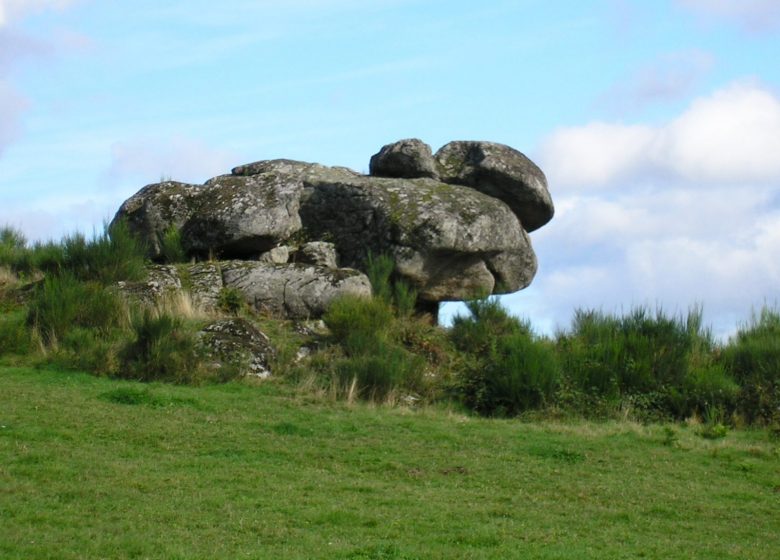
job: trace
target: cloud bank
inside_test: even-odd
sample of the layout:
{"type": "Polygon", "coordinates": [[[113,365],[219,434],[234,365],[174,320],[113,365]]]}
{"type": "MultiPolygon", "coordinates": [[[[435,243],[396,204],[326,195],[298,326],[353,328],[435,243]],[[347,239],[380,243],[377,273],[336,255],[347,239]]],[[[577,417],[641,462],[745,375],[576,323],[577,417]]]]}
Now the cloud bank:
{"type": "Polygon", "coordinates": [[[735,83],[704,98],[696,99],[687,110],[676,118],[659,126],[634,125],[600,122],[558,130],[545,140],[540,151],[540,160],[555,185],[568,191],[612,188],[630,181],[650,177],[706,185],[717,184],[766,183],[780,180],[780,99],[772,92],[756,84],[735,83]]]}
{"type": "Polygon", "coordinates": [[[780,292],[780,97],[764,86],[740,81],[692,102],[686,110],[666,122],[657,125],[599,122],[558,130],[541,143],[538,159],[549,178],[557,215],[552,223],[533,235],[542,266],[534,285],[537,313],[564,322],[575,307],[620,311],[623,306],[664,303],[671,311],[685,311],[690,304],[702,303],[718,334],[725,335],[757,305],[777,303],[780,292]]]}

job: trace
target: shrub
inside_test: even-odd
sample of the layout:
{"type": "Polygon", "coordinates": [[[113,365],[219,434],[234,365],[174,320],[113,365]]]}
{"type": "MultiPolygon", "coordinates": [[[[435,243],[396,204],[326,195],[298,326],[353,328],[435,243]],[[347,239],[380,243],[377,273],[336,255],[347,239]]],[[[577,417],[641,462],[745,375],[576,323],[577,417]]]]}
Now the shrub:
{"type": "Polygon", "coordinates": [[[58,243],[51,241],[43,243],[36,243],[29,252],[28,262],[17,264],[17,268],[24,272],[29,272],[36,269],[51,275],[70,274],[78,279],[88,281],[96,281],[106,285],[123,280],[140,280],[145,273],[145,264],[144,249],[131,234],[126,224],[121,221],[110,226],[106,224],[102,233],[94,235],[92,239],[88,239],[81,233],[76,233],[66,236],[58,243]]]}
{"type": "Polygon", "coordinates": [[[346,296],[336,299],[322,318],[338,343],[347,343],[347,339],[351,337],[358,353],[359,337],[380,337],[385,336],[394,319],[392,310],[386,302],[378,298],[370,298],[350,296],[346,296]]]}
{"type": "Polygon", "coordinates": [[[338,383],[342,385],[349,385],[355,379],[360,396],[371,399],[383,399],[396,388],[414,391],[420,390],[425,363],[423,359],[407,351],[394,336],[400,332],[390,304],[378,297],[370,298],[347,296],[333,302],[323,319],[330,330],[335,341],[339,343],[345,355],[332,366],[338,383]]]}
{"type": "Polygon", "coordinates": [[[367,255],[366,268],[366,272],[372,287],[373,295],[377,298],[388,304],[392,303],[392,290],[391,277],[395,266],[394,261],[389,255],[382,254],[376,257],[370,253],[367,255]]]}
{"type": "Polygon", "coordinates": [[[97,375],[112,376],[116,375],[119,370],[118,348],[124,332],[120,331],[112,332],[102,332],[91,328],[75,327],[66,332],[58,342],[57,346],[49,356],[49,362],[63,368],[89,372],[97,375]]]}
{"type": "Polygon", "coordinates": [[[118,295],[95,282],[81,282],[68,272],[60,275],[47,277],[38,288],[28,308],[27,323],[37,329],[45,342],[52,343],[63,337],[66,332],[75,327],[93,328],[105,332],[112,328],[121,327],[126,320],[127,315],[126,306],[118,295]]]}
{"type": "Polygon", "coordinates": [[[515,415],[529,409],[539,408],[550,402],[558,386],[560,371],[553,347],[548,341],[538,339],[531,333],[529,325],[509,315],[497,299],[489,298],[467,302],[471,315],[467,317],[459,316],[454,319],[451,335],[457,348],[471,356],[472,360],[462,373],[458,389],[465,404],[478,413],[491,416],[502,416],[515,415]]]}
{"type": "Polygon", "coordinates": [[[170,263],[181,263],[187,261],[187,255],[182,245],[180,230],[177,228],[172,226],[165,231],[161,243],[161,253],[165,262],[170,263]]]}
{"type": "Polygon", "coordinates": [[[21,254],[26,251],[26,239],[23,233],[9,226],[0,227],[0,266],[8,267],[15,270],[21,254]]]}
{"type": "Polygon", "coordinates": [[[414,312],[417,300],[417,292],[405,282],[392,276],[396,267],[393,258],[388,255],[382,254],[375,258],[370,252],[367,257],[366,272],[371,284],[374,296],[389,305],[394,307],[398,315],[402,317],[408,317],[414,312]]]}
{"type": "Polygon", "coordinates": [[[495,345],[502,337],[529,332],[529,326],[518,319],[509,315],[497,298],[483,298],[465,302],[470,314],[465,316],[459,315],[454,317],[451,331],[451,337],[456,347],[461,351],[476,355],[490,356],[495,349],[495,345]]]}
{"type": "Polygon", "coordinates": [[[230,287],[225,287],[220,290],[217,303],[218,308],[224,312],[234,315],[237,315],[246,305],[246,301],[240,290],[230,287]]]}
{"type": "Polygon", "coordinates": [[[595,311],[576,310],[570,333],[558,334],[557,345],[567,385],[577,393],[603,398],[612,403],[628,402],[640,415],[685,417],[702,410],[704,406],[715,403],[727,406],[735,391],[729,377],[712,364],[713,341],[710,332],[702,327],[702,315],[700,307],[693,307],[685,317],[670,317],[659,309],[653,314],[645,308],[636,308],[626,315],[618,317],[595,311]]]}
{"type": "Polygon", "coordinates": [[[184,384],[198,384],[207,377],[202,355],[195,332],[189,330],[181,319],[168,314],[146,309],[132,322],[133,340],[126,345],[121,356],[123,368],[119,375],[143,381],[161,380],[184,384]]]}
{"type": "Polygon", "coordinates": [[[20,310],[6,313],[0,312],[0,356],[13,354],[20,355],[28,354],[33,349],[33,339],[29,328],[26,323],[26,317],[24,311],[20,310]]]}
{"type": "Polygon", "coordinates": [[[780,311],[765,307],[746,325],[739,329],[736,335],[723,350],[722,361],[726,369],[741,386],[738,408],[749,422],[771,423],[780,417],[780,311]]]}
{"type": "Polygon", "coordinates": [[[361,343],[362,352],[352,354],[336,363],[335,370],[342,385],[348,385],[355,379],[359,395],[363,398],[374,400],[381,400],[387,397],[394,389],[401,388],[412,391],[419,390],[424,369],[423,359],[398,346],[380,338],[364,339],[361,343]]]}

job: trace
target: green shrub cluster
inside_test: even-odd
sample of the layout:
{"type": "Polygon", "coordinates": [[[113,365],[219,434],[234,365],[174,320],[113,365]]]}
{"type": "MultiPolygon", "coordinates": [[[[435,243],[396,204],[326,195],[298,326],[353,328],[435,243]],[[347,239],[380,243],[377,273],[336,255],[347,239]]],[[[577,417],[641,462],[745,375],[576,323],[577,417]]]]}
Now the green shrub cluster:
{"type": "Polygon", "coordinates": [[[323,318],[333,337],[343,350],[344,356],[333,362],[331,370],[340,386],[349,386],[354,384],[361,397],[377,400],[385,399],[394,390],[401,389],[417,393],[421,388],[424,360],[404,347],[395,336],[398,330],[393,309],[383,300],[377,297],[367,298],[350,296],[341,298],[334,302],[323,318]]]}
{"type": "Polygon", "coordinates": [[[110,226],[106,224],[102,233],[95,234],[90,240],[80,232],[66,236],[60,241],[41,242],[28,246],[23,235],[10,228],[6,227],[0,230],[0,266],[6,266],[17,274],[29,275],[37,271],[52,275],[69,274],[80,280],[93,281],[106,285],[122,280],[138,280],[144,276],[145,250],[131,234],[126,224],[120,221],[110,226]]]}
{"type": "Polygon", "coordinates": [[[659,310],[654,313],[645,308],[638,308],[621,317],[594,311],[576,311],[570,332],[558,334],[556,344],[565,374],[569,400],[581,403],[599,401],[603,405],[617,406],[628,403],[641,414],[680,418],[703,413],[709,406],[733,410],[738,388],[722,364],[715,359],[715,345],[709,331],[703,328],[700,308],[692,308],[686,317],[672,317],[659,310]]]}
{"type": "Polygon", "coordinates": [[[482,414],[494,416],[511,416],[530,409],[540,408],[550,403],[557,387],[560,376],[560,369],[553,347],[549,342],[534,336],[528,324],[508,314],[496,299],[488,298],[466,302],[471,315],[454,317],[451,335],[456,348],[467,355],[466,366],[461,373],[457,389],[467,406],[482,414]]]}
{"type": "Polygon", "coordinates": [[[125,345],[120,354],[122,365],[118,376],[144,381],[165,381],[182,384],[198,384],[205,380],[209,374],[205,358],[197,342],[196,332],[180,318],[166,313],[148,309],[144,309],[132,322],[132,338],[125,345]]]}
{"type": "Polygon", "coordinates": [[[739,329],[734,339],[723,350],[721,361],[741,388],[739,395],[739,409],[749,422],[780,424],[780,310],[763,308],[750,322],[739,329]]]}

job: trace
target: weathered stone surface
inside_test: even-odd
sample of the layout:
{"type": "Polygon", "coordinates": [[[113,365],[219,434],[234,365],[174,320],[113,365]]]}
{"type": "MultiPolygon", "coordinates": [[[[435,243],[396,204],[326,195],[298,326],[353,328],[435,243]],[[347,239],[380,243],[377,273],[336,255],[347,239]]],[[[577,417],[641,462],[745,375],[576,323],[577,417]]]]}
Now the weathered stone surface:
{"type": "Polygon", "coordinates": [[[260,173],[252,176],[237,176],[229,175],[216,177],[201,186],[170,182],[149,185],[127,200],[119,209],[113,221],[125,219],[132,233],[146,244],[150,258],[159,259],[162,255],[162,241],[166,231],[174,227],[180,231],[182,247],[189,253],[205,256],[258,256],[278,245],[301,228],[298,206],[302,185],[274,173],[260,173]]]}
{"type": "Polygon", "coordinates": [[[501,144],[487,142],[465,141],[447,143],[435,155],[438,171],[442,181],[454,184],[466,185],[505,202],[519,218],[526,231],[533,231],[550,221],[555,210],[547,187],[546,178],[540,168],[519,151],[501,144]]]}
{"type": "Polygon", "coordinates": [[[226,257],[257,256],[277,246],[301,228],[298,207],[301,185],[284,177],[271,173],[262,173],[251,176],[226,175],[210,179],[200,190],[197,198],[198,206],[181,228],[183,246],[188,252],[203,254],[215,253],[226,257]]]}
{"type": "Polygon", "coordinates": [[[259,256],[258,260],[261,262],[276,264],[284,264],[289,262],[290,254],[289,247],[285,246],[278,247],[275,247],[259,256]]]}
{"type": "Polygon", "coordinates": [[[264,263],[247,261],[231,261],[222,263],[222,275],[225,287],[234,288],[241,292],[249,304],[261,311],[282,317],[304,319],[320,317],[335,298],[346,294],[369,297],[371,293],[370,282],[364,274],[352,269],[332,269],[310,265],[289,264],[285,265],[272,265],[264,263]]]}
{"type": "Polygon", "coordinates": [[[205,310],[215,310],[219,305],[219,300],[221,291],[223,287],[221,269],[218,262],[203,262],[189,265],[186,268],[187,283],[194,303],[199,307],[205,310]]]}
{"type": "Polygon", "coordinates": [[[137,282],[118,282],[117,286],[120,292],[126,296],[145,305],[154,305],[159,303],[166,297],[179,292],[183,289],[180,277],[176,267],[171,265],[150,265],[147,270],[147,276],[145,280],[137,282]]]}
{"type": "MultiPolygon", "coordinates": [[[[414,287],[423,300],[434,301],[465,299],[479,293],[494,293],[501,283],[500,292],[515,291],[528,283],[516,270],[510,259],[495,258],[500,254],[510,252],[521,257],[522,262],[535,261],[530,243],[517,218],[503,202],[467,187],[443,183],[430,179],[401,179],[366,177],[320,166],[311,166],[304,169],[304,189],[300,210],[303,226],[312,236],[332,239],[339,251],[340,263],[362,270],[368,252],[393,255],[399,275],[414,287]]],[[[525,273],[533,277],[534,269],[525,273]]]]}
{"type": "Polygon", "coordinates": [[[399,178],[438,178],[435,163],[430,146],[418,139],[407,139],[383,146],[381,150],[371,158],[369,168],[371,176],[399,178]]]}
{"type": "Polygon", "coordinates": [[[271,364],[276,355],[276,352],[267,336],[248,321],[240,318],[232,318],[214,321],[201,330],[201,342],[210,356],[215,360],[218,367],[240,367],[243,375],[264,378],[271,376],[271,364]]]}
{"type": "Polygon", "coordinates": [[[112,223],[121,219],[125,220],[130,230],[146,247],[150,257],[156,259],[162,256],[162,241],[166,231],[172,228],[181,229],[198,206],[200,187],[195,185],[171,181],[147,185],[123,203],[119,209],[112,223]]]}
{"type": "Polygon", "coordinates": [[[338,261],[336,247],[332,242],[309,242],[302,245],[293,255],[294,262],[305,264],[309,264],[331,268],[338,268],[338,261]]]}

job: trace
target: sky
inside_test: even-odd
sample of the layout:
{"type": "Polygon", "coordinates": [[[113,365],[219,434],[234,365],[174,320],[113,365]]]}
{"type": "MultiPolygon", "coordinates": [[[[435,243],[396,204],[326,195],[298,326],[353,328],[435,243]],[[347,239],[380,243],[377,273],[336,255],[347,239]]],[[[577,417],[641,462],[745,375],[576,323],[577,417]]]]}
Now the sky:
{"type": "MultiPolygon", "coordinates": [[[[699,304],[717,336],[726,337],[763,305],[776,306],[780,295],[780,15],[780,0],[309,0],[194,0],[188,1],[0,0],[0,222],[21,230],[31,241],[100,230],[125,198],[161,177],[199,183],[245,162],[283,157],[368,171],[368,160],[386,143],[417,136],[435,149],[452,140],[485,140],[507,144],[525,153],[545,170],[556,209],[554,220],[531,235],[540,270],[530,288],[501,298],[512,313],[529,319],[539,332],[550,334],[569,325],[575,308],[621,313],[641,305],[678,315],[699,304]]],[[[441,311],[445,321],[463,308],[447,303],[441,311]]]]}

